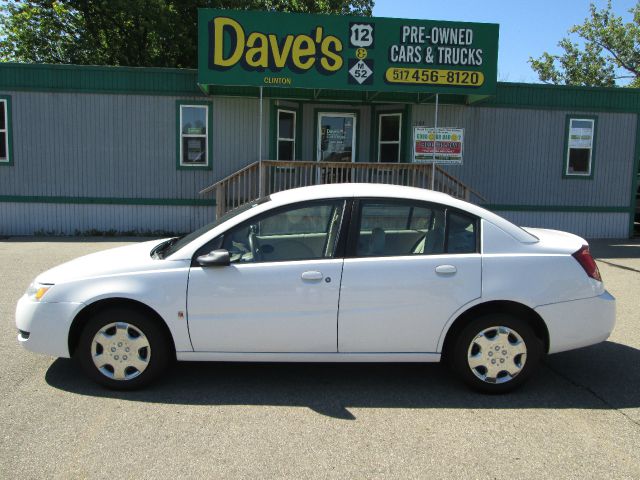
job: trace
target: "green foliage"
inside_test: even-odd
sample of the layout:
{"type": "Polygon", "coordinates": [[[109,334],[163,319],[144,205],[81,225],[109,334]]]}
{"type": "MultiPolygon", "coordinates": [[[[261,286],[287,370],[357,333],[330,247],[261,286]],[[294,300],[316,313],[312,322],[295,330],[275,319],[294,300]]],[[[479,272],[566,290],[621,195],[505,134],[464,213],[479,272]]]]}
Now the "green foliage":
{"type": "Polygon", "coordinates": [[[530,57],[529,62],[538,75],[541,81],[548,83],[588,86],[615,86],[617,80],[631,79],[630,86],[639,87],[640,57],[640,0],[630,11],[634,21],[626,23],[612,12],[611,0],[604,9],[598,10],[594,4],[590,4],[590,17],[586,18],[583,24],[573,26],[569,31],[570,34],[577,34],[584,44],[581,46],[567,38],[562,39],[558,44],[563,50],[562,55],[552,55],[546,52],[536,59],[530,57]]]}
{"type": "Polygon", "coordinates": [[[28,58],[33,62],[71,63],[79,52],[74,52],[74,46],[77,42],[76,38],[83,28],[83,18],[69,6],[56,2],[48,2],[38,1],[28,5],[12,2],[2,7],[0,14],[0,32],[5,33],[0,40],[0,60],[15,60],[28,58]]]}
{"type": "Polygon", "coordinates": [[[24,1],[11,0],[0,4],[0,61],[168,67],[195,68],[197,64],[197,7],[360,15],[371,16],[374,0],[111,0],[46,0],[24,1]]]}

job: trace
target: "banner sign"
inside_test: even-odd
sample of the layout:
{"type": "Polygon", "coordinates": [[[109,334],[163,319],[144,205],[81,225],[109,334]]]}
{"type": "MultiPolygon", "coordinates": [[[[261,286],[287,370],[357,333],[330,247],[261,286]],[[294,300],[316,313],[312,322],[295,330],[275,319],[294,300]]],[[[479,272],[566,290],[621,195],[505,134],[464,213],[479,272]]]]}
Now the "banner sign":
{"type": "Polygon", "coordinates": [[[460,128],[449,128],[445,127],[437,129],[437,139],[434,128],[422,127],[414,127],[414,139],[413,143],[414,147],[413,159],[414,163],[428,163],[451,164],[462,165],[463,159],[464,133],[464,129],[460,128]],[[434,151],[434,139],[435,141],[435,154],[434,151]]]}
{"type": "Polygon", "coordinates": [[[198,82],[202,85],[257,86],[292,88],[440,93],[484,95],[494,94],[497,80],[498,24],[301,14],[255,11],[199,9],[198,58],[198,82]]]}

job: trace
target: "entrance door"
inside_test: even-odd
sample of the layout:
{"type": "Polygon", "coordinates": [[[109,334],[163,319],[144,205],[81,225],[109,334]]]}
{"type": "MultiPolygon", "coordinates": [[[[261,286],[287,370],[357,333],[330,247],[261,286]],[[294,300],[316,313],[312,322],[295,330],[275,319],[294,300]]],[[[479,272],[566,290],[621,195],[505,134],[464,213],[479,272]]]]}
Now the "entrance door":
{"type": "Polygon", "coordinates": [[[352,113],[330,113],[318,112],[317,151],[317,160],[328,162],[354,162],[356,157],[356,143],[355,139],[356,125],[356,115],[352,113]]]}
{"type": "MultiPolygon", "coordinates": [[[[355,161],[356,155],[356,144],[355,140],[356,124],[356,115],[352,113],[331,113],[320,112],[318,116],[317,149],[317,158],[318,162],[345,163],[351,163],[355,161]]],[[[319,166],[317,176],[317,183],[343,183],[352,181],[352,168],[330,167],[319,166]]]]}

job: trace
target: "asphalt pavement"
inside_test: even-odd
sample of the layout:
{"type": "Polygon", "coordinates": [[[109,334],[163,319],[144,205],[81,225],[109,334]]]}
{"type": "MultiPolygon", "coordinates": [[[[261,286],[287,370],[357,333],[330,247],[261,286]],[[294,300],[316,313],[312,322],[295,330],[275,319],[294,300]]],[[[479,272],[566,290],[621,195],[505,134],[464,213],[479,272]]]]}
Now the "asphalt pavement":
{"type": "Polygon", "coordinates": [[[608,289],[618,300],[617,325],[610,339],[600,345],[547,357],[536,376],[519,391],[503,396],[488,396],[469,391],[441,365],[239,364],[178,363],[162,381],[145,390],[127,393],[108,391],[89,382],[72,361],[33,354],[18,346],[14,321],[15,304],[33,278],[41,271],[78,256],[129,242],[88,239],[17,239],[0,240],[0,479],[29,478],[427,478],[545,478],[640,478],[640,241],[592,241],[592,247],[608,289]]]}

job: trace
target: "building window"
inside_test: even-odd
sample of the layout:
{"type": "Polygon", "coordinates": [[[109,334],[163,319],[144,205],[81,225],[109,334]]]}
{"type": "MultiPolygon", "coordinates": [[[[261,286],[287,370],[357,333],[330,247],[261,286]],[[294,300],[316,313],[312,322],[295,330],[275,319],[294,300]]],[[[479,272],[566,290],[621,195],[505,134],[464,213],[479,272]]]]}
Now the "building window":
{"type": "Polygon", "coordinates": [[[0,98],[0,165],[11,165],[13,161],[11,149],[11,131],[10,127],[11,121],[10,97],[2,96],[0,98]]]}
{"type": "Polygon", "coordinates": [[[596,119],[587,117],[576,118],[568,117],[567,133],[566,137],[566,149],[565,153],[566,157],[564,174],[568,177],[578,177],[591,178],[593,175],[593,164],[595,137],[596,119]]]}
{"type": "Polygon", "coordinates": [[[178,147],[178,167],[187,169],[200,168],[211,168],[210,158],[211,159],[210,125],[212,116],[209,104],[201,102],[178,102],[178,126],[179,130],[178,147]]]}
{"type": "Polygon", "coordinates": [[[399,163],[401,156],[401,135],[402,113],[385,113],[378,116],[378,162],[386,162],[399,163]]]}
{"type": "Polygon", "coordinates": [[[277,109],[277,147],[276,156],[277,160],[291,161],[295,159],[296,141],[295,137],[296,131],[296,112],[291,110],[277,109]]]}

